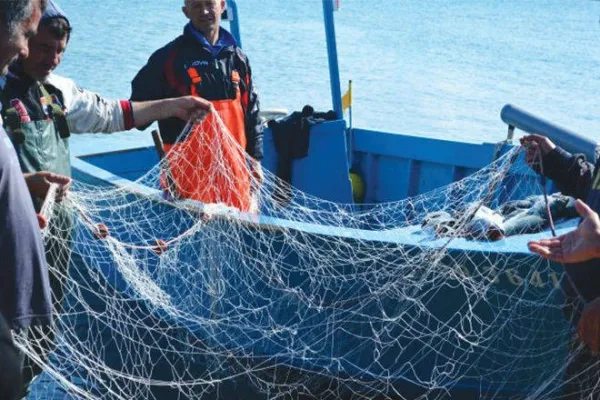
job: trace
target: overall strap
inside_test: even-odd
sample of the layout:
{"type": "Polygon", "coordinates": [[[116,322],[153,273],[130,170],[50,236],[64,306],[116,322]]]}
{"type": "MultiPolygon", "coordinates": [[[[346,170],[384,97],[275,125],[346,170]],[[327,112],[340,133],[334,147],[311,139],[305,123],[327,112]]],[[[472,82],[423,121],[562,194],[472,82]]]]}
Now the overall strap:
{"type": "Polygon", "coordinates": [[[39,88],[46,102],[46,106],[58,132],[61,138],[65,139],[70,136],[70,131],[66,117],[65,113],[61,107],[53,101],[52,97],[43,84],[39,83],[39,88]]]}
{"type": "Polygon", "coordinates": [[[195,67],[191,67],[187,69],[188,76],[189,76],[192,82],[190,92],[192,96],[200,96],[202,79],[199,74],[196,68],[195,67]]]}
{"type": "Polygon", "coordinates": [[[22,122],[21,117],[19,113],[15,107],[10,107],[5,112],[5,116],[4,120],[6,124],[9,129],[13,142],[17,145],[22,145],[25,141],[25,136],[24,131],[22,127],[22,122]]]}

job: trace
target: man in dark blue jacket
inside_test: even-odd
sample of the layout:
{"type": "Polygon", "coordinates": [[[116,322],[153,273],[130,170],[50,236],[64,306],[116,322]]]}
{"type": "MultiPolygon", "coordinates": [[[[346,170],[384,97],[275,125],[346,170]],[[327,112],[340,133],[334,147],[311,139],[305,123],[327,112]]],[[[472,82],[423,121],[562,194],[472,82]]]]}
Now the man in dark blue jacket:
{"type": "MultiPolygon", "coordinates": [[[[226,0],[186,0],[182,10],[190,22],[185,26],[183,34],[153,54],[132,82],[131,101],[143,101],[191,95],[200,96],[211,102],[231,135],[234,145],[241,147],[252,160],[258,161],[263,157],[262,142],[262,126],[259,116],[259,100],[253,83],[251,69],[247,58],[229,32],[220,27],[221,15],[225,8],[226,0]]],[[[197,165],[208,168],[210,157],[204,157],[198,146],[184,145],[194,139],[191,134],[180,137],[186,123],[173,117],[159,122],[160,132],[167,151],[175,150],[191,165],[197,165]]],[[[198,172],[196,178],[189,177],[194,171],[172,171],[179,190],[185,197],[207,202],[228,201],[198,193],[197,189],[216,183],[200,180],[210,174],[198,172]],[[183,182],[185,177],[190,182],[183,182]]],[[[259,162],[249,162],[250,172],[254,179],[262,179],[259,162]]],[[[240,208],[246,208],[233,200],[230,205],[240,208]]],[[[238,182],[244,181],[244,177],[236,176],[238,182]]],[[[215,133],[203,132],[209,136],[215,133]]],[[[229,162],[237,157],[230,157],[229,162]]],[[[171,162],[176,165],[182,162],[171,162]]]]}
{"type": "MultiPolygon", "coordinates": [[[[562,193],[584,201],[596,212],[600,212],[600,165],[588,163],[583,155],[574,155],[557,146],[545,136],[534,134],[522,137],[521,143],[527,147],[526,161],[538,172],[543,171],[544,175],[552,180],[562,193]],[[541,154],[541,166],[539,159],[541,154]]],[[[565,308],[565,315],[574,326],[578,325],[583,311],[587,304],[595,304],[595,300],[600,298],[600,258],[593,258],[586,261],[572,262],[568,259],[564,260],[565,276],[562,281],[566,299],[565,308]]],[[[599,358],[587,349],[581,349],[580,344],[574,342],[567,367],[564,391],[568,398],[596,398],[600,393],[600,388],[596,388],[599,375],[598,368],[599,358]]],[[[541,243],[533,243],[533,250],[535,250],[541,243]]]]}

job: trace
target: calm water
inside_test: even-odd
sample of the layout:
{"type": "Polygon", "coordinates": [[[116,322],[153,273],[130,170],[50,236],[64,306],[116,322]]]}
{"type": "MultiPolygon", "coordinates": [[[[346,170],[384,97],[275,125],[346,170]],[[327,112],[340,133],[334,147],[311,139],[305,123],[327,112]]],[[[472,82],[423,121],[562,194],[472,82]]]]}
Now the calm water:
{"type": "MultiPolygon", "coordinates": [[[[513,103],[575,131],[600,139],[600,2],[588,0],[486,0],[344,0],[341,12],[336,13],[342,81],[353,80],[355,97],[354,110],[355,126],[409,134],[475,141],[497,141],[505,137],[505,128],[498,117],[503,104],[513,103]]],[[[179,9],[182,2],[159,0],[62,0],[61,4],[70,17],[75,30],[68,51],[58,72],[74,79],[82,86],[109,97],[128,98],[130,91],[130,81],[152,52],[179,34],[186,20],[179,9]]],[[[249,55],[264,108],[283,107],[294,111],[309,103],[321,109],[331,108],[321,0],[240,0],[239,4],[244,48],[249,55]]],[[[81,153],[151,144],[149,132],[133,132],[109,136],[83,136],[72,139],[74,152],[81,153]]]]}

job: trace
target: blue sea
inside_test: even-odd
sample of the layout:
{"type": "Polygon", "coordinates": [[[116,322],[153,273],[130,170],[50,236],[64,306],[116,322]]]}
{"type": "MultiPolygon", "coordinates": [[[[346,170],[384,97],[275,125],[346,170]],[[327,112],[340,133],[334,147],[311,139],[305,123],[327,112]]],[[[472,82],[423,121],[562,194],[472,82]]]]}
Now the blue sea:
{"type": "MultiPolygon", "coordinates": [[[[600,139],[600,2],[588,0],[426,0],[342,0],[341,10],[335,14],[343,92],[351,79],[354,87],[353,126],[414,135],[479,142],[503,140],[507,131],[499,116],[502,106],[511,103],[579,133],[600,139]]],[[[180,9],[183,1],[147,0],[63,0],[61,4],[71,19],[74,30],[71,42],[57,73],[71,77],[81,86],[112,98],[128,98],[132,79],[153,51],[180,34],[186,20],[180,9]]],[[[331,99],[321,0],[240,0],[239,5],[243,46],[249,56],[261,98],[262,108],[285,108],[293,112],[308,103],[322,110],[331,109],[331,99]]],[[[79,154],[151,144],[150,133],[135,131],[123,134],[77,137],[72,142],[74,152],[79,154]]]]}

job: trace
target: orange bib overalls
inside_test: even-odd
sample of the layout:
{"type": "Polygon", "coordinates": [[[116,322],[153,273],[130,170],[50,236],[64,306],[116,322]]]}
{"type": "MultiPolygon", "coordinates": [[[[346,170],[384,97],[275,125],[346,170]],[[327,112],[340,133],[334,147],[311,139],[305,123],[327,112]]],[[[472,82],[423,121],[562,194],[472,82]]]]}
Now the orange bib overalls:
{"type": "MultiPolygon", "coordinates": [[[[170,171],[179,196],[196,200],[206,203],[224,203],[243,211],[249,211],[251,202],[250,177],[247,161],[245,123],[239,84],[241,75],[234,70],[231,77],[236,89],[236,99],[217,100],[211,101],[216,112],[222,121],[223,126],[212,112],[202,122],[193,126],[192,130],[184,142],[169,145],[165,144],[170,171]]],[[[202,96],[195,87],[202,80],[194,67],[187,70],[192,82],[191,95],[202,96]]]]}

